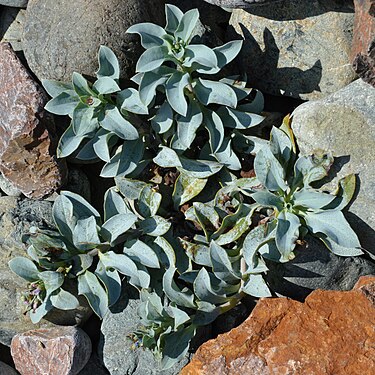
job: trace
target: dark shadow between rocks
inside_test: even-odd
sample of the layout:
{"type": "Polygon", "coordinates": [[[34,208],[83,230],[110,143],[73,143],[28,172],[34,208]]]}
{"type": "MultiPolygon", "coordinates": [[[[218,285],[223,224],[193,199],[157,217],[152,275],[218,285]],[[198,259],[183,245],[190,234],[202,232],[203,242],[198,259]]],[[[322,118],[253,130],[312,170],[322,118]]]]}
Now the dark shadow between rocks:
{"type": "Polygon", "coordinates": [[[354,13],[354,5],[352,0],[328,0],[324,1],[316,0],[283,0],[275,2],[256,4],[252,4],[248,9],[244,9],[245,11],[254,15],[278,21],[299,20],[320,15],[332,11],[346,13],[354,13]]]}
{"type": "MultiPolygon", "coordinates": [[[[303,94],[308,94],[317,91],[321,91],[319,84],[322,77],[322,65],[320,60],[316,61],[313,66],[305,70],[293,67],[286,67],[278,68],[278,64],[280,55],[280,50],[271,31],[266,27],[263,32],[264,48],[261,47],[248,29],[244,25],[240,23],[241,30],[244,37],[244,42],[240,57],[242,61],[241,66],[243,70],[247,73],[249,86],[259,88],[263,91],[276,95],[299,97],[303,94]],[[251,59],[257,62],[256,67],[251,65],[251,59]],[[262,87],[257,87],[257,82],[262,82],[262,87]],[[277,82],[277,93],[275,89],[275,82],[277,82]]],[[[243,37],[236,32],[234,28],[230,25],[229,35],[235,39],[240,39],[243,37]]]]}

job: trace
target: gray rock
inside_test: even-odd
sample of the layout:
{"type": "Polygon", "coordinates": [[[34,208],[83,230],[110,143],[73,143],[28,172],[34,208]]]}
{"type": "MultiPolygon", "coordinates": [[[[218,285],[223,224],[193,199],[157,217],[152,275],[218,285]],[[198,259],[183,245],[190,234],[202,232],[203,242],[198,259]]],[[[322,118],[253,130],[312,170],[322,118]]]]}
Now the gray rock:
{"type": "Polygon", "coordinates": [[[0,190],[7,195],[10,196],[18,197],[22,195],[22,193],[13,183],[8,180],[0,173],[0,190]]]}
{"type": "Polygon", "coordinates": [[[307,237],[307,246],[297,248],[295,252],[296,256],[292,261],[283,264],[272,262],[267,263],[269,271],[265,277],[271,288],[274,291],[279,295],[288,297],[299,300],[303,300],[309,293],[316,289],[333,290],[351,290],[358,280],[360,276],[375,274],[375,262],[362,257],[340,257],[333,254],[318,240],[312,237],[307,237]]]}
{"type": "Polygon", "coordinates": [[[242,50],[243,68],[248,74],[249,84],[266,93],[277,95],[284,95],[306,100],[319,99],[337,91],[354,80],[356,76],[351,67],[350,60],[354,18],[353,9],[353,4],[345,0],[338,2],[334,0],[321,1],[317,0],[306,1],[294,0],[285,0],[280,2],[276,2],[270,6],[266,4],[257,6],[253,9],[247,11],[239,9],[234,10],[231,17],[228,38],[240,37],[246,39],[242,50]]]}
{"type": "Polygon", "coordinates": [[[102,334],[101,341],[101,354],[104,364],[109,371],[111,375],[122,375],[126,374],[139,375],[171,375],[178,374],[181,369],[186,365],[189,359],[185,358],[172,368],[164,371],[158,369],[158,364],[149,350],[144,350],[140,348],[135,350],[132,347],[133,341],[127,336],[138,328],[139,324],[139,318],[137,313],[137,309],[139,305],[139,300],[135,299],[133,295],[129,299],[129,294],[134,294],[125,292],[117,303],[113,307],[111,312],[107,313],[103,320],[101,330],[102,334]]]}
{"type": "Polygon", "coordinates": [[[0,375],[17,375],[18,373],[13,368],[2,362],[0,362],[0,375]]]}
{"type": "Polygon", "coordinates": [[[0,17],[0,42],[5,42],[10,43],[14,51],[19,51],[23,50],[22,43],[23,23],[25,19],[25,10],[16,8],[5,8],[0,17]]]}
{"type": "Polygon", "coordinates": [[[282,0],[203,0],[208,3],[222,7],[227,8],[240,8],[244,9],[251,8],[255,5],[258,5],[266,3],[273,3],[282,0]]]}
{"type": "Polygon", "coordinates": [[[76,71],[89,76],[93,76],[98,68],[97,53],[100,45],[105,45],[113,49],[119,59],[123,78],[133,74],[136,61],[143,50],[140,45],[138,36],[124,33],[130,26],[137,23],[150,21],[164,26],[164,0],[95,0],[91,1],[81,0],[74,1],[68,0],[31,0],[27,8],[23,43],[25,56],[31,69],[40,80],[44,78],[70,81],[72,73],[76,71]]]}
{"type": "Polygon", "coordinates": [[[375,147],[375,88],[361,80],[357,80],[338,92],[322,100],[302,104],[294,112],[292,125],[300,150],[302,154],[310,154],[316,149],[331,150],[337,159],[332,169],[333,180],[324,187],[334,190],[339,179],[354,172],[357,176],[357,186],[359,190],[347,214],[348,220],[357,233],[364,248],[375,253],[375,171],[374,163],[375,147]]]}
{"type": "MultiPolygon", "coordinates": [[[[21,240],[22,234],[26,233],[31,226],[44,227],[53,227],[53,221],[51,214],[52,203],[45,201],[38,201],[5,196],[0,198],[0,343],[9,346],[13,336],[21,332],[33,329],[54,327],[54,323],[43,320],[37,325],[32,324],[28,317],[23,314],[24,310],[24,306],[21,300],[21,294],[25,291],[26,281],[14,274],[8,267],[8,261],[14,257],[26,255],[26,249],[21,240]]],[[[73,325],[81,322],[88,318],[91,312],[84,298],[80,297],[80,302],[82,306],[76,310],[64,312],[54,310],[46,317],[59,324],[66,325],[73,325]]]]}
{"type": "Polygon", "coordinates": [[[28,2],[28,0],[0,0],[0,5],[3,5],[11,7],[20,7],[22,8],[27,6],[28,2]]]}
{"type": "Polygon", "coordinates": [[[99,375],[108,375],[109,373],[104,367],[101,363],[98,357],[95,353],[93,353],[90,359],[84,368],[79,374],[80,375],[94,375],[92,374],[99,375]]]}

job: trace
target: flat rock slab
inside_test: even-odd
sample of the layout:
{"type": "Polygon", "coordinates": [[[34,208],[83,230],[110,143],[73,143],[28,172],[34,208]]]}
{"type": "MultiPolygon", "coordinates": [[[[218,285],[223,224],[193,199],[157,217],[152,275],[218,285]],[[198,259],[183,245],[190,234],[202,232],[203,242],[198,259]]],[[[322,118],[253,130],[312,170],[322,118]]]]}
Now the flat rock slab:
{"type": "Polygon", "coordinates": [[[308,1],[290,0],[275,3],[269,6],[261,5],[249,10],[235,9],[232,14],[227,38],[241,38],[245,40],[242,50],[242,70],[246,72],[250,85],[268,94],[289,96],[306,100],[320,99],[344,87],[354,80],[356,76],[351,66],[351,53],[354,17],[353,5],[346,1],[340,2],[331,0],[323,1],[314,0],[308,1]]]}
{"type": "Polygon", "coordinates": [[[135,63],[142,52],[138,36],[125,33],[131,25],[142,22],[152,22],[165,26],[164,13],[164,0],[75,0],[30,0],[27,8],[24,28],[23,43],[25,56],[31,69],[39,79],[54,79],[70,82],[73,71],[93,77],[98,68],[97,56],[100,45],[105,45],[111,48],[119,59],[122,78],[127,78],[134,73],[135,63]]]}
{"type": "Polygon", "coordinates": [[[284,374],[354,375],[371,374],[375,372],[375,307],[374,303],[375,289],[375,276],[367,279],[364,283],[360,282],[354,290],[345,292],[333,291],[315,291],[302,303],[284,298],[274,299],[261,299],[250,316],[242,325],[223,335],[202,345],[195,354],[191,363],[182,370],[180,375],[222,375],[255,374],[259,375],[284,374]]]}
{"type": "Polygon", "coordinates": [[[343,89],[322,100],[305,103],[300,106],[294,111],[292,125],[300,151],[304,155],[312,154],[316,149],[331,150],[336,159],[335,163],[331,169],[333,181],[324,186],[328,189],[335,190],[339,179],[349,174],[353,173],[357,175],[357,182],[358,192],[346,215],[351,225],[358,235],[363,247],[375,254],[375,170],[374,166],[375,144],[375,88],[361,80],[357,80],[343,89]]]}
{"type": "Polygon", "coordinates": [[[48,99],[41,87],[35,82],[7,43],[0,43],[0,172],[28,197],[37,199],[51,194],[59,188],[65,180],[66,172],[65,162],[57,161],[55,154],[57,142],[53,117],[43,110],[48,99]]]}
{"type": "Polygon", "coordinates": [[[57,327],[57,328],[33,330],[15,336],[12,341],[11,350],[16,369],[23,375],[76,375],[82,370],[90,358],[92,349],[90,338],[84,331],[79,328],[71,327],[57,327]]]}
{"type": "Polygon", "coordinates": [[[0,0],[0,5],[3,5],[11,7],[22,7],[22,8],[27,6],[28,2],[28,0],[0,0]]]}

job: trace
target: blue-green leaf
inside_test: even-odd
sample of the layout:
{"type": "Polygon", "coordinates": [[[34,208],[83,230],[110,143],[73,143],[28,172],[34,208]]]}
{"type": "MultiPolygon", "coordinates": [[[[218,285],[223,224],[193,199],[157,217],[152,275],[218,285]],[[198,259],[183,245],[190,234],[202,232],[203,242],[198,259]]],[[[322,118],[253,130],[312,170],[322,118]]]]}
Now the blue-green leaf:
{"type": "Polygon", "coordinates": [[[270,291],[261,274],[251,274],[248,280],[247,280],[242,288],[242,291],[247,294],[258,298],[267,297],[271,297],[272,295],[270,291]]]}
{"type": "Polygon", "coordinates": [[[106,290],[108,297],[108,305],[110,306],[117,302],[121,294],[121,279],[117,270],[111,270],[106,268],[100,259],[96,268],[95,274],[100,280],[103,284],[106,290]]]}
{"type": "Polygon", "coordinates": [[[276,245],[278,249],[285,259],[290,259],[294,257],[292,253],[295,247],[295,243],[299,236],[299,229],[301,225],[299,217],[292,213],[284,210],[280,212],[277,218],[276,236],[275,237],[276,245]]]}
{"type": "Polygon", "coordinates": [[[96,247],[100,244],[100,240],[97,231],[97,226],[95,217],[91,216],[90,217],[77,220],[76,226],[73,231],[73,242],[76,247],[80,250],[88,250],[92,249],[96,247]]]}
{"type": "Polygon", "coordinates": [[[147,106],[151,103],[155,96],[157,87],[165,83],[170,76],[165,76],[152,72],[146,72],[142,78],[140,84],[139,89],[139,93],[141,101],[147,106]]]}
{"type": "Polygon", "coordinates": [[[217,47],[213,49],[217,57],[218,61],[218,66],[220,69],[222,68],[230,62],[237,56],[241,49],[242,48],[243,40],[235,40],[227,43],[221,46],[217,47]]]}
{"type": "Polygon", "coordinates": [[[62,289],[61,289],[55,294],[51,295],[50,299],[53,306],[61,310],[71,310],[75,309],[79,307],[79,302],[77,298],[72,294],[69,292],[62,289]]]}
{"type": "Polygon", "coordinates": [[[159,208],[162,198],[161,194],[155,191],[148,185],[141,190],[141,191],[138,202],[138,210],[141,215],[145,217],[154,216],[157,212],[159,208]]]}
{"type": "Polygon", "coordinates": [[[111,105],[107,105],[104,116],[99,120],[102,127],[107,130],[114,133],[121,138],[125,140],[135,140],[139,138],[138,130],[127,120],[123,117],[117,107],[111,105]]]}
{"type": "Polygon", "coordinates": [[[210,144],[212,153],[216,153],[220,148],[224,139],[224,127],[222,122],[220,118],[216,112],[209,110],[205,110],[204,115],[204,122],[207,129],[209,133],[210,140],[210,144]]]}
{"type": "Polygon", "coordinates": [[[81,100],[79,98],[74,91],[69,91],[67,92],[63,92],[58,95],[52,99],[46,104],[45,109],[50,112],[57,115],[69,115],[71,116],[75,108],[81,100]]]}
{"type": "Polygon", "coordinates": [[[130,27],[127,31],[127,33],[136,33],[140,35],[141,39],[141,45],[146,49],[163,45],[164,41],[163,37],[166,33],[164,29],[156,24],[150,23],[140,23],[130,27]]]}
{"type": "Polygon", "coordinates": [[[73,131],[78,137],[91,135],[92,133],[96,131],[99,125],[97,119],[93,118],[94,112],[94,108],[88,106],[80,102],[75,108],[73,112],[72,119],[72,127],[73,131]]]}
{"type": "Polygon", "coordinates": [[[174,190],[172,195],[172,199],[174,203],[176,210],[180,206],[196,196],[203,190],[207,183],[207,179],[199,179],[186,176],[185,174],[181,173],[176,180],[174,190]]]}
{"type": "Polygon", "coordinates": [[[39,273],[39,277],[43,282],[48,294],[50,294],[60,288],[64,282],[64,275],[61,273],[53,271],[44,271],[39,273]]]}
{"type": "Polygon", "coordinates": [[[167,101],[166,100],[158,110],[156,114],[152,119],[151,117],[151,123],[152,127],[158,134],[162,134],[167,132],[171,127],[173,124],[173,112],[171,107],[167,101]]]}
{"type": "Polygon", "coordinates": [[[160,265],[158,257],[154,250],[149,246],[140,240],[139,239],[135,239],[125,243],[123,250],[124,254],[131,258],[133,261],[138,262],[142,264],[147,267],[154,268],[160,268],[160,265]]]}
{"type": "Polygon", "coordinates": [[[108,310],[108,298],[107,294],[105,290],[95,275],[91,271],[87,271],[83,274],[78,276],[78,295],[84,295],[92,309],[99,318],[103,319],[108,310]]]}
{"type": "Polygon", "coordinates": [[[198,99],[201,103],[205,105],[214,104],[219,104],[228,106],[236,109],[237,103],[237,97],[235,92],[230,86],[225,84],[226,83],[197,78],[199,79],[195,80],[194,91],[198,99]]]}
{"type": "Polygon", "coordinates": [[[133,113],[140,114],[148,114],[148,108],[141,100],[138,91],[132,88],[128,88],[128,89],[123,90],[119,93],[117,97],[117,101],[121,104],[121,110],[125,110],[133,113]]]}
{"type": "Polygon", "coordinates": [[[315,209],[319,209],[327,205],[332,202],[335,198],[335,196],[331,194],[325,193],[315,190],[311,188],[303,188],[303,189],[294,193],[293,198],[293,202],[294,206],[303,206],[307,208],[315,209]]]}
{"type": "Polygon", "coordinates": [[[109,77],[101,77],[94,83],[93,88],[98,94],[109,94],[117,92],[121,90],[120,88],[114,79],[109,77]]]}
{"type": "Polygon", "coordinates": [[[184,88],[188,85],[189,81],[189,73],[175,72],[168,80],[165,87],[166,89],[166,93],[167,99],[172,108],[178,113],[183,116],[186,116],[188,108],[188,105],[184,93],[184,88]]]}
{"type": "Polygon", "coordinates": [[[152,47],[146,50],[140,57],[137,63],[136,67],[136,71],[145,73],[156,69],[160,67],[166,60],[170,60],[171,58],[168,53],[169,51],[167,46],[155,46],[157,47],[152,47]]]}
{"type": "Polygon", "coordinates": [[[38,270],[36,266],[30,259],[23,257],[15,257],[8,262],[9,266],[12,271],[22,278],[30,282],[32,282],[38,280],[39,278],[38,270]]]}
{"type": "Polygon", "coordinates": [[[117,244],[119,237],[129,230],[133,226],[137,220],[137,216],[132,213],[121,213],[113,216],[104,223],[101,229],[101,234],[104,239],[109,242],[112,247],[117,244]]]}
{"type": "Polygon", "coordinates": [[[62,93],[65,92],[70,92],[73,90],[73,86],[71,83],[67,83],[54,80],[52,80],[42,79],[42,84],[47,93],[52,97],[56,97],[62,93]]]}
{"type": "Polygon", "coordinates": [[[177,7],[173,5],[169,4],[166,4],[165,8],[166,18],[166,26],[165,30],[170,33],[174,33],[176,30],[183,16],[183,12],[177,7]]]}
{"type": "Polygon", "coordinates": [[[202,44],[195,45],[190,45],[185,48],[185,58],[183,66],[189,68],[193,67],[193,69],[199,72],[204,73],[206,69],[216,68],[218,63],[216,55],[212,49],[202,44]]]}
{"type": "Polygon", "coordinates": [[[106,191],[104,198],[104,220],[106,221],[112,217],[118,214],[124,214],[129,212],[124,200],[118,192],[117,192],[115,187],[112,187],[106,191]]]}
{"type": "Polygon", "coordinates": [[[152,216],[154,217],[150,217],[144,220],[139,223],[140,229],[142,229],[144,233],[154,237],[161,236],[163,235],[170,229],[171,223],[162,217],[157,215],[152,216]]]}
{"type": "Polygon", "coordinates": [[[197,24],[199,17],[199,13],[197,9],[191,9],[183,15],[180,21],[177,29],[174,34],[176,38],[180,38],[181,39],[185,42],[189,42],[192,36],[192,34],[197,24]]]}
{"type": "Polygon", "coordinates": [[[244,130],[242,129],[247,129],[258,125],[264,121],[265,117],[255,114],[236,110],[226,107],[221,107],[218,111],[218,113],[221,118],[223,122],[225,127],[234,128],[244,130]]]}
{"type": "Polygon", "coordinates": [[[90,87],[88,81],[80,74],[76,72],[73,72],[72,79],[73,88],[79,97],[90,96],[94,95],[95,94],[90,87]]]}
{"type": "Polygon", "coordinates": [[[98,78],[104,77],[108,77],[118,81],[120,74],[120,69],[118,61],[116,56],[111,49],[107,47],[102,45],[99,49],[99,53],[98,57],[99,63],[99,69],[96,74],[98,78]]]}

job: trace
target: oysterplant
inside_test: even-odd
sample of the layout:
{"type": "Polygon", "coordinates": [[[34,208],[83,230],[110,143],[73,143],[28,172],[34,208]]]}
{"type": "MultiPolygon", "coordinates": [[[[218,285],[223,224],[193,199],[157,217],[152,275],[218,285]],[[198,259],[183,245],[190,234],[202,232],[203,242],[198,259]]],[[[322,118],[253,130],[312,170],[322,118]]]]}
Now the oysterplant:
{"type": "Polygon", "coordinates": [[[330,193],[316,187],[326,177],[333,160],[332,154],[321,152],[311,156],[299,156],[288,116],[279,128],[272,128],[270,141],[252,136],[252,128],[262,123],[263,96],[259,91],[246,88],[246,80],[236,77],[217,79],[215,75],[239,53],[243,41],[234,41],[212,49],[199,43],[196,34],[199,15],[196,9],[183,13],[174,5],[166,5],[166,28],[149,23],[134,25],[127,32],[139,34],[145,51],[136,65],[137,73],[132,79],[135,87],[120,88],[120,70],[116,55],[105,46],[100,47],[97,79],[93,83],[76,72],[69,84],[53,81],[43,81],[44,86],[52,98],[46,107],[52,113],[70,116],[71,124],[60,139],[57,156],[73,158],[82,162],[103,162],[101,176],[115,179],[115,184],[105,193],[103,215],[77,194],[63,190],[52,206],[56,229],[32,228],[26,238],[29,258],[18,257],[10,261],[11,269],[30,283],[24,298],[31,319],[36,323],[52,309],[74,309],[79,305],[76,294],[85,296],[94,311],[101,319],[121,295],[122,288],[129,284],[138,289],[141,301],[139,309],[140,327],[132,336],[137,345],[150,348],[166,370],[186,354],[197,329],[211,323],[219,316],[237,305],[244,296],[267,297],[273,295],[263,277],[269,261],[286,262],[293,259],[296,244],[309,233],[319,238],[330,251],[343,257],[362,254],[358,238],[345,219],[342,210],[352,198],[355,188],[355,176],[351,175],[341,180],[336,193],[330,193]],[[243,167],[252,162],[256,173],[251,177],[243,177],[243,167]],[[73,282],[77,293],[66,287],[73,282]]]}

